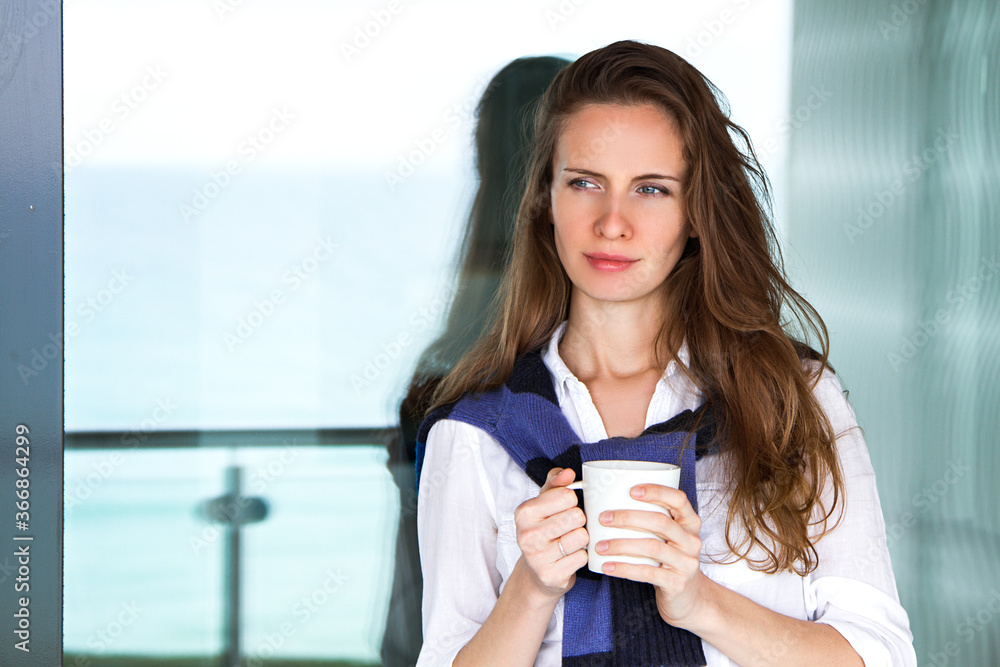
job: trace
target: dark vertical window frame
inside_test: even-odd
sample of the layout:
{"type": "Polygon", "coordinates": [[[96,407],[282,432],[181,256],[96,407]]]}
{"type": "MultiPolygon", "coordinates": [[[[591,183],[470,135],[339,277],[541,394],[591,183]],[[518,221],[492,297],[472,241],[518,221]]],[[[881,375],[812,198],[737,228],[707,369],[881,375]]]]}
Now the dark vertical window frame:
{"type": "Polygon", "coordinates": [[[58,0],[0,0],[0,349],[0,600],[0,664],[27,667],[61,665],[62,641],[63,371],[63,194],[62,151],[62,6],[58,0]],[[27,527],[19,529],[16,503],[27,500],[27,527]],[[17,452],[19,430],[25,430],[29,450],[17,452]],[[17,498],[18,480],[27,479],[28,498],[17,498]]]}

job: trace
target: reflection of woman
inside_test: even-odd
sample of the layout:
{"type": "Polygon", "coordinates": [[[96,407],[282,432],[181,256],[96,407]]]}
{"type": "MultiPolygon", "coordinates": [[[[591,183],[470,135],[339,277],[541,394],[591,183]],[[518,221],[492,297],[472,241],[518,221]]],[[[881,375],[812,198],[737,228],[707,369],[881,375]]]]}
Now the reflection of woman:
{"type": "Polygon", "coordinates": [[[415,454],[415,430],[438,382],[483,333],[489,303],[495,298],[501,275],[508,261],[517,212],[516,188],[524,170],[525,152],[530,149],[530,112],[554,77],[569,62],[560,58],[546,56],[519,58],[506,65],[490,81],[477,107],[475,136],[477,173],[479,184],[462,244],[461,270],[455,298],[449,309],[445,332],[422,353],[401,410],[401,417],[411,457],[415,454]]]}
{"type": "Polygon", "coordinates": [[[401,511],[397,542],[393,590],[381,652],[384,667],[401,667],[414,664],[421,645],[420,604],[421,584],[414,513],[416,430],[440,380],[482,333],[488,306],[495,296],[500,276],[508,258],[517,211],[516,184],[524,170],[524,156],[530,144],[530,112],[557,72],[569,62],[558,57],[521,57],[506,65],[491,79],[476,109],[476,162],[479,184],[462,244],[461,266],[455,298],[449,309],[446,327],[440,337],[423,352],[400,408],[400,436],[390,448],[390,465],[400,491],[401,511]]]}
{"type": "Polygon", "coordinates": [[[683,59],[661,48],[621,41],[586,55],[557,75],[538,112],[533,160],[519,215],[513,256],[502,286],[503,304],[488,335],[444,378],[434,395],[435,408],[421,430],[418,520],[424,580],[424,644],[419,664],[600,665],[916,664],[906,615],[898,602],[873,473],[857,423],[828,364],[825,326],[810,305],[787,284],[781,272],[771,228],[757,196],[767,196],[763,175],[741,130],[720,111],[711,84],[683,59]],[[585,570],[588,536],[576,494],[564,488],[579,475],[579,462],[600,457],[666,460],[682,464],[681,490],[642,484],[632,494],[671,513],[614,512],[601,522],[648,531],[656,537],[597,543],[599,553],[652,557],[660,566],[609,563],[601,576],[585,570]],[[820,340],[823,354],[816,354],[789,331],[781,309],[820,340]]]}

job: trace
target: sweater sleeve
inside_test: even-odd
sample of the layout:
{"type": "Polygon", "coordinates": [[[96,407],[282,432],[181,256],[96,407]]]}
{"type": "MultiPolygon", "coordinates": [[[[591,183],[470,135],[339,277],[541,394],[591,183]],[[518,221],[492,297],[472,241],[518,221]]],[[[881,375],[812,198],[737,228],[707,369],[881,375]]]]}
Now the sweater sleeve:
{"type": "MultiPolygon", "coordinates": [[[[845,503],[832,518],[841,518],[840,523],[817,542],[818,566],[805,583],[805,595],[813,597],[816,611],[815,621],[829,624],[844,636],[864,660],[866,667],[908,667],[917,665],[907,614],[900,604],[889,555],[884,520],[868,449],[852,408],[844,397],[840,383],[832,373],[826,370],[813,392],[825,411],[837,438],[837,448],[845,485],[845,503]]],[[[829,503],[831,496],[827,487],[824,500],[829,503]]]]}
{"type": "Polygon", "coordinates": [[[472,426],[458,421],[444,419],[435,424],[428,433],[425,456],[418,494],[417,523],[423,586],[422,608],[424,641],[417,663],[418,667],[448,666],[483,624],[497,602],[502,577],[497,569],[497,524],[495,503],[483,467],[480,446],[487,434],[472,426]]]}

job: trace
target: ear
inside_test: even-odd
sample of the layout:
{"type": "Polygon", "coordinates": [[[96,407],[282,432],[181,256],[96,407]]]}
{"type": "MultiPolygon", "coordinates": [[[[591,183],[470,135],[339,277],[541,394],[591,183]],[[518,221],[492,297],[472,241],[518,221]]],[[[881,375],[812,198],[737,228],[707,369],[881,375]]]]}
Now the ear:
{"type": "Polygon", "coordinates": [[[688,221],[687,224],[689,228],[689,238],[698,238],[698,235],[699,236],[697,231],[692,224],[688,221]]]}

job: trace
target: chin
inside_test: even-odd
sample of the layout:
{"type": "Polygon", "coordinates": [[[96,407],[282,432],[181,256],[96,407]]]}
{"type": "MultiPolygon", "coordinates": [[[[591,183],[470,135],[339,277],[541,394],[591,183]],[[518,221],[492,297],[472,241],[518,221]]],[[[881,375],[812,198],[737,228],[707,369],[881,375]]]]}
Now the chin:
{"type": "Polygon", "coordinates": [[[648,293],[634,290],[619,290],[605,286],[587,289],[574,285],[574,291],[585,295],[590,300],[594,302],[609,303],[622,303],[634,301],[648,295],[648,293]]]}

